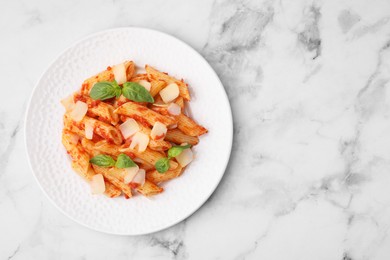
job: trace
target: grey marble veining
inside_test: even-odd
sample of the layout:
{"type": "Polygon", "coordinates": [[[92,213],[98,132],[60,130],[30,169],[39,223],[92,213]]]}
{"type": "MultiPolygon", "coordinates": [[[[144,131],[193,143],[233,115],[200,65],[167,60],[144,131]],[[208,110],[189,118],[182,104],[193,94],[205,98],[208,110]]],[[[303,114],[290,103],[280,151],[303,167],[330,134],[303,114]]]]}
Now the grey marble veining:
{"type": "Polygon", "coordinates": [[[390,259],[390,119],[390,2],[386,0],[324,1],[245,1],[222,0],[210,1],[102,1],[27,1],[18,0],[0,2],[0,30],[3,36],[0,45],[0,65],[2,76],[0,113],[0,259],[290,259],[383,260],[390,259]],[[139,237],[126,237],[103,234],[89,230],[66,218],[48,201],[38,187],[27,164],[22,130],[26,105],[34,84],[48,65],[62,50],[87,34],[118,26],[141,26],[167,32],[187,42],[206,58],[221,78],[231,103],[234,119],[234,141],[231,159],[224,177],[216,191],[203,207],[186,220],[164,231],[139,237]]]}

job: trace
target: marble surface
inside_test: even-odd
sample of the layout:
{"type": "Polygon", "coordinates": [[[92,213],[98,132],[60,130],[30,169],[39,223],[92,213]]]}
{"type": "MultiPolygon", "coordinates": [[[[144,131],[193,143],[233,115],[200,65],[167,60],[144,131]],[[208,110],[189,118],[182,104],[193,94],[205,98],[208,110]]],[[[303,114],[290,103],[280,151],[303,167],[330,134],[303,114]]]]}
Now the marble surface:
{"type": "Polygon", "coordinates": [[[138,1],[82,1],[16,0],[0,2],[0,69],[2,77],[0,115],[0,259],[290,259],[381,260],[390,259],[390,47],[390,0],[275,1],[220,1],[184,1],[174,0],[138,1]],[[86,35],[102,30],[121,26],[141,26],[169,33],[189,43],[207,59],[221,78],[229,97],[234,115],[235,137],[231,159],[224,178],[215,193],[202,208],[182,223],[161,232],[137,237],[114,236],[91,231],[66,218],[51,204],[38,187],[27,164],[23,135],[24,114],[28,98],[36,81],[61,51],[86,35]]]}

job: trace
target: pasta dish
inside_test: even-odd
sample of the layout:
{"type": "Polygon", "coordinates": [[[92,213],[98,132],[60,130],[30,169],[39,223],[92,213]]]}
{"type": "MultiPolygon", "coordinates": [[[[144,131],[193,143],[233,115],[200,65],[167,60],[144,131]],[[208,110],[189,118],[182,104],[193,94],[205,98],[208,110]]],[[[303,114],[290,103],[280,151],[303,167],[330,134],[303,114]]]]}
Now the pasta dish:
{"type": "Polygon", "coordinates": [[[92,194],[104,194],[110,198],[117,197],[123,194],[125,198],[129,198],[138,193],[148,197],[164,192],[160,183],[179,177],[187,166],[194,159],[193,146],[198,144],[200,136],[207,133],[207,129],[195,122],[186,112],[186,107],[191,99],[188,86],[183,79],[179,80],[148,65],[142,73],[138,73],[134,62],[126,61],[122,63],[107,67],[107,69],[85,80],[79,90],[61,101],[66,110],[63,119],[62,143],[71,159],[71,165],[75,172],[90,184],[92,194]]]}

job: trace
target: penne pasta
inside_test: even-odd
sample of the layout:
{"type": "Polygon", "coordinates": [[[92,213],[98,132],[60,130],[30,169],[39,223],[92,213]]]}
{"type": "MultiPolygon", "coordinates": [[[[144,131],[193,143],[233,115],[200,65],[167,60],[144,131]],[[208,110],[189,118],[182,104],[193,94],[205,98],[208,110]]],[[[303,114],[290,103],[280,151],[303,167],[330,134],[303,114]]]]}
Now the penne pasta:
{"type": "MultiPolygon", "coordinates": [[[[114,106],[116,108],[130,101],[129,99],[128,99],[122,95],[115,101],[114,106]]],[[[114,114],[116,114],[115,112],[114,114]]]]}
{"type": "Polygon", "coordinates": [[[122,144],[122,136],[119,130],[111,125],[93,118],[86,116],[79,122],[75,122],[66,115],[64,117],[64,128],[73,132],[74,132],[83,137],[85,137],[85,124],[87,123],[93,127],[93,132],[98,135],[102,138],[110,142],[117,144],[122,144]]]}
{"type": "MultiPolygon", "coordinates": [[[[108,67],[107,69],[101,72],[96,75],[91,77],[84,81],[82,85],[81,92],[84,95],[89,95],[89,93],[95,83],[105,81],[113,81],[114,79],[114,75],[111,67],[108,67]]],[[[127,79],[128,79],[132,78],[135,68],[135,64],[131,61],[125,61],[124,63],[126,71],[126,75],[127,79]]]]}
{"type": "MultiPolygon", "coordinates": [[[[147,163],[154,165],[160,159],[164,158],[166,156],[161,153],[150,149],[151,148],[146,148],[145,152],[140,152],[139,153],[137,149],[132,149],[129,147],[124,147],[119,150],[119,151],[129,155],[133,154],[136,157],[141,159],[147,163]]],[[[178,163],[174,161],[170,160],[170,169],[174,169],[178,167],[178,163]]]]}
{"type": "Polygon", "coordinates": [[[84,137],[82,137],[81,140],[81,144],[84,149],[90,156],[91,157],[95,156],[94,151],[94,142],[93,142],[89,140],[84,137]]]}
{"type": "MultiPolygon", "coordinates": [[[[169,112],[168,114],[167,106],[158,106],[155,105],[151,106],[151,109],[156,112],[164,116],[170,116],[169,112]]],[[[175,118],[174,116],[171,117],[175,118]]]]}
{"type": "MultiPolygon", "coordinates": [[[[111,183],[106,179],[105,180],[105,195],[111,198],[117,197],[121,195],[121,190],[111,183]]],[[[92,178],[92,176],[96,174],[93,168],[91,167],[89,167],[88,176],[88,180],[89,182],[92,178]]]]}
{"type": "Polygon", "coordinates": [[[180,176],[182,172],[183,168],[179,165],[176,169],[170,170],[162,174],[163,173],[160,173],[156,170],[149,171],[146,173],[146,177],[148,180],[153,182],[156,183],[164,182],[180,176]]]}
{"type": "Polygon", "coordinates": [[[84,129],[80,128],[79,126],[74,123],[73,122],[67,114],[65,114],[63,118],[64,125],[64,129],[74,133],[78,135],[78,136],[85,137],[85,133],[84,129]]]}
{"type": "Polygon", "coordinates": [[[178,121],[178,129],[179,129],[184,133],[190,136],[199,136],[204,134],[208,132],[206,128],[197,124],[190,118],[182,113],[178,117],[177,115],[178,121]]]}
{"type": "Polygon", "coordinates": [[[74,162],[74,169],[78,169],[76,171],[82,175],[87,174],[89,166],[89,156],[78,141],[78,136],[73,133],[64,130],[62,134],[62,143],[64,146],[66,150],[71,157],[73,162],[74,162]]]}
{"type": "Polygon", "coordinates": [[[175,101],[175,103],[179,105],[183,111],[184,107],[184,100],[180,95],[175,101]]]}
{"type": "Polygon", "coordinates": [[[154,97],[167,85],[166,82],[158,80],[153,80],[151,83],[150,95],[151,93],[152,97],[154,97]]]}
{"type": "Polygon", "coordinates": [[[137,82],[141,80],[148,80],[148,77],[146,73],[142,74],[137,74],[133,76],[130,80],[132,82],[137,82]]]}
{"type": "Polygon", "coordinates": [[[143,186],[138,187],[136,190],[141,194],[145,196],[150,196],[158,194],[162,192],[163,192],[163,188],[158,186],[154,183],[148,180],[146,180],[143,186]]]}
{"type": "Polygon", "coordinates": [[[88,113],[94,117],[98,117],[99,120],[115,125],[118,123],[119,119],[118,115],[114,112],[115,108],[111,105],[101,101],[92,99],[88,96],[79,94],[74,95],[74,102],[78,101],[79,100],[86,103],[88,106],[88,113]]]}
{"type": "Polygon", "coordinates": [[[194,145],[198,144],[199,140],[199,138],[195,136],[191,136],[184,134],[181,130],[177,129],[170,129],[169,131],[168,129],[166,136],[165,135],[165,140],[172,142],[176,144],[180,144],[185,143],[189,144],[194,145]]]}
{"type": "MultiPolygon", "coordinates": [[[[106,140],[104,140],[94,143],[92,149],[97,152],[95,153],[101,154],[105,154],[117,157],[120,153],[119,148],[120,150],[120,146],[116,146],[118,145],[108,143],[106,140]]],[[[81,140],[84,141],[84,140],[85,139],[81,140]]]]}
{"type": "Polygon", "coordinates": [[[84,149],[90,156],[91,157],[93,157],[102,153],[102,152],[95,148],[95,142],[92,141],[85,138],[82,138],[81,140],[81,144],[84,149]]]}
{"type": "Polygon", "coordinates": [[[152,165],[147,163],[137,163],[140,169],[144,169],[146,171],[154,170],[156,168],[152,165]]]}
{"type": "Polygon", "coordinates": [[[151,149],[155,151],[159,151],[162,152],[167,150],[173,146],[168,142],[163,140],[156,140],[150,139],[148,146],[151,149]]]}
{"type": "Polygon", "coordinates": [[[164,116],[144,106],[138,104],[134,102],[127,102],[116,109],[114,112],[118,114],[125,115],[129,117],[133,118],[143,124],[146,124],[152,126],[157,122],[161,122],[167,126],[172,125],[176,123],[176,121],[170,117],[164,116]]]}
{"type": "Polygon", "coordinates": [[[164,81],[168,83],[175,83],[178,85],[180,94],[184,99],[188,101],[190,100],[190,96],[187,84],[177,79],[157,70],[154,68],[146,64],[145,68],[149,81],[158,80],[164,81]]]}
{"type": "Polygon", "coordinates": [[[100,136],[109,142],[112,142],[116,144],[121,144],[122,142],[122,136],[119,130],[116,128],[108,124],[90,117],[85,116],[81,122],[81,125],[84,129],[86,123],[93,125],[93,132],[100,136]]]}
{"type": "Polygon", "coordinates": [[[124,174],[125,174],[123,169],[118,169],[114,167],[112,168],[107,168],[94,165],[93,166],[93,170],[94,168],[95,172],[103,175],[105,179],[106,179],[123,192],[127,197],[128,198],[132,197],[131,187],[123,182],[124,174]]]}

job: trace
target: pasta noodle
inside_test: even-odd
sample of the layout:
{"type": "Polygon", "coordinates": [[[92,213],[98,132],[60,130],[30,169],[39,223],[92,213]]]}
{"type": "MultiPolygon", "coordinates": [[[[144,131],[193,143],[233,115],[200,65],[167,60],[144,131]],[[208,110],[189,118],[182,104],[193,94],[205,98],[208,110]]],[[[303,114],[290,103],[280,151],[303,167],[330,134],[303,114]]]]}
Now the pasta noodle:
{"type": "Polygon", "coordinates": [[[162,192],[163,192],[163,188],[162,188],[158,186],[154,183],[148,180],[146,180],[143,186],[138,187],[136,190],[141,194],[145,196],[150,196],[158,194],[162,192]]]}
{"type": "Polygon", "coordinates": [[[128,198],[132,197],[131,187],[123,182],[123,178],[124,172],[123,174],[123,169],[111,168],[106,168],[93,165],[94,170],[98,173],[103,175],[105,179],[109,180],[112,184],[122,191],[127,197],[128,198]]]}
{"type": "Polygon", "coordinates": [[[145,123],[152,126],[157,122],[160,122],[168,126],[171,125],[175,124],[175,120],[169,117],[165,116],[162,115],[152,110],[141,105],[137,104],[133,102],[127,102],[116,109],[114,112],[118,114],[125,115],[134,119],[142,123],[145,123]]]}
{"type": "Polygon", "coordinates": [[[114,111],[115,108],[111,105],[100,101],[96,101],[87,96],[79,94],[77,94],[73,97],[75,101],[80,100],[84,102],[88,105],[88,113],[93,116],[100,118],[98,119],[107,123],[112,123],[110,124],[115,125],[119,122],[119,117],[114,111]]]}
{"type": "Polygon", "coordinates": [[[175,178],[180,176],[183,168],[180,166],[179,165],[176,169],[170,170],[163,174],[160,173],[156,170],[148,171],[146,174],[146,178],[151,181],[155,183],[158,183],[167,181],[175,178]]]}
{"type": "Polygon", "coordinates": [[[151,88],[150,93],[152,97],[154,97],[167,85],[166,82],[158,80],[153,80],[151,83],[151,88]]]}
{"type": "Polygon", "coordinates": [[[180,114],[178,117],[178,129],[179,129],[184,133],[190,136],[199,136],[204,134],[207,133],[207,129],[204,128],[204,127],[197,124],[192,119],[187,116],[183,114],[180,114]]]}
{"type": "Polygon", "coordinates": [[[168,129],[166,136],[165,135],[165,140],[178,144],[187,143],[193,145],[194,145],[198,144],[199,140],[199,138],[195,136],[191,136],[184,134],[181,130],[177,129],[170,129],[169,131],[168,129]]]}
{"type": "Polygon", "coordinates": [[[145,68],[146,71],[149,79],[151,81],[155,80],[159,80],[164,81],[168,83],[176,83],[179,87],[180,96],[182,96],[185,100],[189,101],[190,99],[190,95],[189,93],[187,84],[164,73],[159,71],[154,68],[150,66],[146,65],[145,68]]]}

